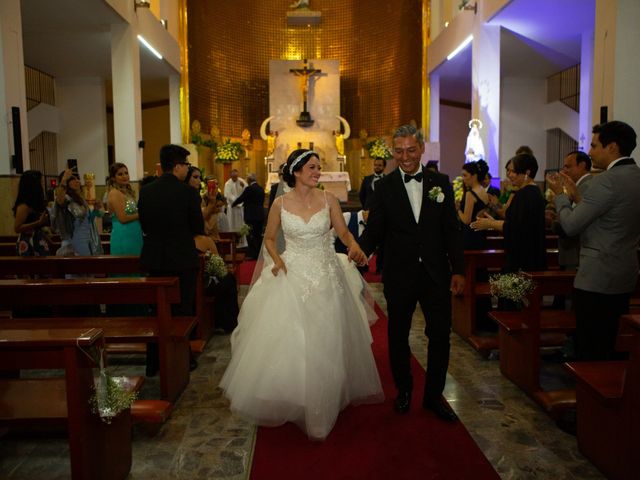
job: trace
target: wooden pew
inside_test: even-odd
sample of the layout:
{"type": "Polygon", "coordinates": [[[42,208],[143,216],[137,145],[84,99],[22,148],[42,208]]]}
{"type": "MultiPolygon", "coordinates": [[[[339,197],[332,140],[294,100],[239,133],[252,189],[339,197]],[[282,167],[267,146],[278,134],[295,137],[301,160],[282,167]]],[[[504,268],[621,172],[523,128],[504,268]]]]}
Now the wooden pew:
{"type": "Polygon", "coordinates": [[[195,317],[172,317],[170,305],[180,301],[178,278],[172,277],[129,278],[103,278],[26,280],[22,279],[0,280],[0,305],[7,307],[34,305],[85,305],[108,304],[155,304],[157,311],[155,317],[75,317],[24,319],[3,319],[0,324],[5,328],[50,328],[52,324],[59,328],[102,328],[106,340],[118,343],[158,342],[161,398],[174,403],[189,382],[189,335],[196,322],[195,317]]]}
{"type": "MultiPolygon", "coordinates": [[[[14,256],[0,259],[0,278],[4,278],[17,276],[21,277],[37,275],[54,278],[64,278],[65,274],[82,275],[105,275],[132,274],[145,275],[146,271],[142,265],[138,256],[126,256],[102,255],[100,256],[76,257],[18,257],[14,256]]],[[[197,339],[206,342],[210,337],[214,327],[213,323],[214,319],[212,305],[215,299],[205,296],[202,279],[204,270],[204,256],[201,254],[196,290],[196,315],[198,319],[197,330],[197,339]]],[[[132,351],[127,349],[120,349],[126,352],[132,351]]]]}
{"type": "MultiPolygon", "coordinates": [[[[489,249],[504,249],[504,236],[488,236],[486,248],[489,249]]],[[[558,235],[550,234],[545,235],[545,249],[558,249],[558,235]]]]}
{"type": "Polygon", "coordinates": [[[585,362],[572,362],[565,365],[576,378],[577,418],[577,438],[580,451],[599,469],[609,478],[616,480],[629,480],[637,478],[640,467],[640,458],[637,449],[640,444],[640,315],[626,315],[621,318],[620,332],[617,344],[618,349],[629,351],[630,356],[628,361],[585,362]]]}
{"type": "Polygon", "coordinates": [[[499,335],[500,369],[502,374],[518,386],[544,408],[548,412],[554,415],[575,405],[575,392],[571,390],[545,391],[540,387],[540,347],[548,345],[559,345],[566,338],[566,334],[575,330],[575,316],[572,311],[543,309],[543,295],[568,295],[573,291],[574,271],[559,271],[528,272],[536,286],[534,291],[528,297],[529,305],[520,311],[492,311],[488,316],[499,324],[499,335]]]}
{"type": "Polygon", "coordinates": [[[131,442],[131,419],[129,410],[123,411],[107,426],[91,410],[89,399],[92,394],[94,362],[83,351],[102,344],[102,331],[98,329],[75,328],[56,330],[0,330],[0,364],[2,369],[65,369],[65,378],[25,379],[0,379],[0,426],[65,426],[68,431],[71,473],[73,479],[124,479],[130,471],[132,459],[131,442]]]}
{"type": "MultiPolygon", "coordinates": [[[[15,241],[11,242],[0,242],[0,257],[11,256],[15,256],[17,252],[16,249],[16,242],[15,241]]],[[[103,254],[109,254],[110,250],[110,242],[102,240],[101,244],[103,249],[103,254]]],[[[53,242],[50,246],[51,255],[55,255],[56,250],[60,247],[60,242],[53,242]]]]}
{"type": "MultiPolygon", "coordinates": [[[[482,297],[489,297],[490,293],[489,283],[476,281],[476,273],[478,269],[487,269],[492,273],[498,273],[505,263],[505,250],[468,250],[464,252],[465,272],[465,287],[462,295],[452,297],[452,329],[483,356],[487,357],[491,351],[498,348],[498,336],[482,336],[477,334],[476,324],[477,310],[476,306],[477,300],[482,297]]],[[[547,265],[552,268],[558,266],[558,249],[548,249],[547,254],[547,265]]]]}

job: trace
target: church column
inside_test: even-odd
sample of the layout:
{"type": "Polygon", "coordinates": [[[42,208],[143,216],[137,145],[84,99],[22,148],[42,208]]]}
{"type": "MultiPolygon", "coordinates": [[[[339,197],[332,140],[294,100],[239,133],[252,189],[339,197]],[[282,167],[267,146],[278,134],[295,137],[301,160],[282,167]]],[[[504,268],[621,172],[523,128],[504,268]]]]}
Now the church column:
{"type": "Polygon", "coordinates": [[[180,91],[181,81],[180,75],[169,75],[169,100],[170,142],[174,144],[181,144],[183,140],[181,128],[180,91]]]}
{"type": "Polygon", "coordinates": [[[111,32],[111,52],[113,95],[113,109],[115,160],[126,164],[132,181],[141,179],[144,175],[143,156],[143,150],[137,146],[142,137],[141,93],[140,78],[140,61],[139,44],[134,29],[128,24],[113,24],[111,32]]]}
{"type": "Polygon", "coordinates": [[[439,142],[440,124],[440,74],[431,73],[429,77],[429,127],[428,138],[429,142],[439,142]]]}
{"type": "Polygon", "coordinates": [[[587,32],[583,32],[581,40],[580,86],[579,123],[579,136],[578,141],[579,149],[588,153],[590,147],[591,133],[593,123],[592,119],[593,105],[593,80],[594,52],[594,32],[591,30],[587,32]]]}
{"type": "Polygon", "coordinates": [[[640,31],[637,26],[637,20],[640,16],[640,3],[636,0],[596,0],[594,52],[593,119],[594,124],[600,122],[600,106],[608,106],[608,120],[621,120],[631,125],[636,131],[640,133],[640,91],[637,87],[637,79],[640,75],[640,67],[635,59],[640,48],[640,31]]]}
{"type": "MultiPolygon", "coordinates": [[[[472,118],[479,118],[484,126],[480,131],[480,135],[484,144],[486,160],[489,166],[490,172],[495,175],[502,171],[500,163],[499,138],[500,124],[500,95],[501,91],[500,72],[500,27],[474,21],[472,48],[472,118]]],[[[481,12],[477,13],[481,19],[481,12]]]]}
{"type": "Polygon", "coordinates": [[[0,175],[10,174],[12,168],[11,159],[15,151],[15,147],[13,138],[14,128],[12,117],[12,107],[19,107],[21,138],[18,148],[22,149],[23,166],[25,170],[29,168],[29,150],[26,99],[25,74],[22,37],[20,0],[1,0],[0,5],[0,111],[4,120],[0,126],[0,175]]]}

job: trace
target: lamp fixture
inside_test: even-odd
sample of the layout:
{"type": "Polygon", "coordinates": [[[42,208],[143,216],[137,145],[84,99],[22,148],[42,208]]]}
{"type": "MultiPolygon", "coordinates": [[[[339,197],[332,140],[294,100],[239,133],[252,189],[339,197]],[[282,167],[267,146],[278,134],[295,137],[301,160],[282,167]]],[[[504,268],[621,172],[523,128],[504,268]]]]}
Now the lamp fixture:
{"type": "Polygon", "coordinates": [[[151,4],[150,4],[149,0],[134,0],[134,11],[135,11],[139,8],[150,8],[151,4]]]}
{"type": "Polygon", "coordinates": [[[146,41],[142,35],[138,34],[137,36],[138,40],[154,54],[158,59],[162,60],[163,58],[161,54],[146,41]]]}
{"type": "Polygon", "coordinates": [[[473,35],[470,35],[457,46],[447,57],[447,60],[451,60],[453,58],[465,48],[473,39],[473,35]]]}

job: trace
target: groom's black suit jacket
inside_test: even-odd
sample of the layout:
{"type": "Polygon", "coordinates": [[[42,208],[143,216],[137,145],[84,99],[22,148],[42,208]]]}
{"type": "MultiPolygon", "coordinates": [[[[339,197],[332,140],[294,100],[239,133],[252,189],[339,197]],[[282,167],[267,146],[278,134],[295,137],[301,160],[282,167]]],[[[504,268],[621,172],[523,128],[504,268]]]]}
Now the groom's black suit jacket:
{"type": "Polygon", "coordinates": [[[407,280],[406,267],[417,263],[421,260],[430,278],[438,284],[449,287],[451,273],[464,275],[462,232],[455,207],[453,190],[446,175],[423,169],[423,193],[422,204],[418,224],[416,222],[400,171],[397,169],[376,183],[376,188],[371,201],[367,227],[359,242],[366,254],[371,254],[379,244],[385,250],[383,280],[386,289],[401,288],[407,280]],[[429,198],[429,191],[435,187],[440,187],[445,196],[443,202],[439,203],[429,198]]]}

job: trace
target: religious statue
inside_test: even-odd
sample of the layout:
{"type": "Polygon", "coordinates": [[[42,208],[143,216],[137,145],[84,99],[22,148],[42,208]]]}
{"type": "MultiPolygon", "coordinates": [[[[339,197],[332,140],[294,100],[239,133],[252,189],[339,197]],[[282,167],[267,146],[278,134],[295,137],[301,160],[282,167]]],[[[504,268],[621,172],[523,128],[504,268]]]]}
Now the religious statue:
{"type": "Polygon", "coordinates": [[[465,163],[479,160],[485,158],[485,152],[479,129],[482,128],[482,122],[478,119],[473,119],[468,123],[470,130],[467,138],[465,150],[465,163]]]}
{"type": "Polygon", "coordinates": [[[301,9],[309,9],[309,0],[298,0],[296,1],[288,7],[290,8],[301,9]]]}
{"type": "Polygon", "coordinates": [[[271,156],[273,155],[275,150],[278,133],[277,131],[273,132],[270,132],[267,137],[267,156],[271,156]]]}
{"type": "Polygon", "coordinates": [[[241,134],[242,144],[245,149],[249,149],[251,146],[251,135],[250,131],[246,128],[244,128],[241,134]]]}
{"type": "Polygon", "coordinates": [[[84,173],[84,192],[86,201],[89,205],[93,205],[96,199],[95,180],[95,173],[84,173]]]}
{"type": "Polygon", "coordinates": [[[196,119],[192,121],[191,128],[191,143],[193,143],[197,145],[201,143],[202,142],[201,131],[201,126],[200,122],[196,119]]]}
{"type": "Polygon", "coordinates": [[[221,142],[220,132],[218,127],[214,125],[214,126],[211,127],[210,131],[210,135],[211,139],[215,141],[216,143],[220,144],[221,142]]]}
{"type": "Polygon", "coordinates": [[[301,81],[301,87],[303,99],[303,109],[297,122],[300,126],[309,126],[313,124],[311,116],[307,110],[307,106],[309,85],[309,81],[313,76],[318,75],[322,72],[320,69],[308,68],[308,59],[303,60],[304,65],[303,68],[290,69],[289,71],[295,75],[300,77],[301,81]]]}
{"type": "Polygon", "coordinates": [[[335,138],[336,149],[339,156],[344,156],[344,138],[343,134],[339,131],[338,131],[333,130],[333,134],[335,138]]]}

